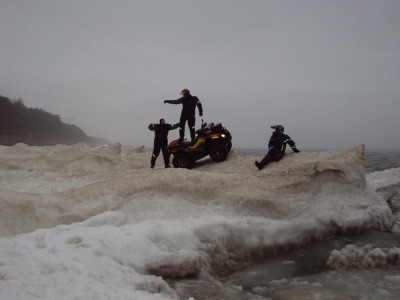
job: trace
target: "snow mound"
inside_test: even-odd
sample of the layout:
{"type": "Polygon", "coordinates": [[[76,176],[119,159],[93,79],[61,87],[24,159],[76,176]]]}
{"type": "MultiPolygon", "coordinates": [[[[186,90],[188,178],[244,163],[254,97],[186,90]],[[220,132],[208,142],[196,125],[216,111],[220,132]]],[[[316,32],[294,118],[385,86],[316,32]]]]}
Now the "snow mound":
{"type": "Polygon", "coordinates": [[[0,154],[0,165],[8,165],[0,173],[2,180],[0,185],[1,221],[0,234],[13,234],[31,231],[36,229],[81,221],[104,212],[114,210],[126,210],[128,220],[144,220],[152,216],[158,218],[194,217],[213,211],[225,216],[257,217],[288,221],[299,220],[299,228],[306,227],[316,235],[337,231],[342,232],[367,228],[388,229],[392,223],[391,214],[384,202],[367,184],[364,171],[364,150],[362,146],[342,150],[310,153],[290,154],[278,163],[274,163],[260,172],[253,165],[254,158],[245,158],[234,155],[225,162],[217,164],[205,159],[198,168],[191,170],[182,169],[152,170],[148,168],[149,153],[138,153],[126,151],[130,155],[122,155],[121,144],[91,148],[85,145],[42,147],[31,147],[19,144],[13,147],[3,148],[0,154]],[[337,214],[330,212],[332,206],[337,214]]]}
{"type": "Polygon", "coordinates": [[[0,299],[62,299],[84,298],[89,299],[176,299],[177,295],[162,278],[183,277],[229,273],[251,260],[259,259],[333,234],[355,233],[371,228],[385,231],[393,225],[393,216],[387,203],[388,197],[399,192],[400,180],[398,176],[389,180],[399,170],[392,170],[390,174],[378,173],[366,178],[364,168],[364,146],[359,146],[331,151],[290,154],[260,172],[254,165],[255,157],[241,157],[233,151],[225,162],[216,163],[207,158],[199,161],[194,169],[161,169],[162,159],[158,160],[155,170],[149,168],[151,153],[145,152],[143,147],[129,147],[118,144],[95,147],[80,144],[69,146],[35,147],[20,144],[10,147],[0,147],[0,299]]]}

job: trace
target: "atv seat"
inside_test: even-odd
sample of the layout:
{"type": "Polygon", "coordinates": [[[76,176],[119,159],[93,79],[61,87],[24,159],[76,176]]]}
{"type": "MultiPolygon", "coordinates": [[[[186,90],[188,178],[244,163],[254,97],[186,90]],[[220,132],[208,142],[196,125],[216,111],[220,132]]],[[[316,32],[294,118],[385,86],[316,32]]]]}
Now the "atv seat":
{"type": "Polygon", "coordinates": [[[193,143],[190,141],[184,141],[179,144],[181,145],[190,145],[193,143]]]}
{"type": "Polygon", "coordinates": [[[210,128],[211,132],[213,133],[217,133],[221,132],[223,128],[221,123],[217,123],[219,124],[216,124],[210,128]]]}
{"type": "Polygon", "coordinates": [[[207,134],[211,133],[210,128],[208,127],[204,127],[206,128],[198,129],[196,132],[196,134],[200,135],[203,134],[207,134]]]}
{"type": "Polygon", "coordinates": [[[182,141],[178,139],[179,143],[178,141],[179,145],[183,146],[187,146],[185,145],[189,146],[195,143],[196,139],[193,141],[189,141],[185,139],[182,141]]]}

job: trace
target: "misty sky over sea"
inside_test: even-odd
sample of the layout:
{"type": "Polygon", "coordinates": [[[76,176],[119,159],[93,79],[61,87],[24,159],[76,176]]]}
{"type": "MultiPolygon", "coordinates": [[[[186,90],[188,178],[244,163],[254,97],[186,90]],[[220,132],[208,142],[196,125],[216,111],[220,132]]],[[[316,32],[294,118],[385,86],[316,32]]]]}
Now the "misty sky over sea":
{"type": "MultiPolygon", "coordinates": [[[[130,145],[152,146],[153,134],[146,125],[163,117],[170,123],[178,123],[181,106],[163,104],[163,99],[177,99],[182,88],[189,88],[203,103],[205,121],[221,122],[232,132],[234,147],[265,148],[271,132],[269,126],[277,123],[283,124],[300,149],[315,149],[338,148],[364,143],[370,149],[400,149],[400,1],[390,0],[309,1],[229,0],[117,0],[113,1],[99,0],[0,0],[0,94],[13,99],[22,98],[26,106],[42,108],[83,129],[87,134],[130,145]]],[[[170,140],[178,136],[176,131],[170,133],[170,140]]],[[[202,119],[197,116],[197,128],[202,119]]]]}

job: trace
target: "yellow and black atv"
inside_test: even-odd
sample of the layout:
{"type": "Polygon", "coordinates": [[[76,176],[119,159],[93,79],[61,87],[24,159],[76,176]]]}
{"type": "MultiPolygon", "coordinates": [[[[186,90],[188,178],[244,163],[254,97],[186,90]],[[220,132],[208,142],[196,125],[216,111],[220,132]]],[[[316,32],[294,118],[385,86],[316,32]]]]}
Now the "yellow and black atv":
{"type": "Polygon", "coordinates": [[[186,141],[182,141],[179,139],[173,141],[168,145],[167,149],[173,156],[173,166],[176,168],[185,168],[190,169],[196,161],[209,155],[211,159],[217,162],[225,161],[232,147],[232,137],[229,131],[220,123],[216,124],[212,123],[208,124],[206,123],[202,123],[202,128],[196,131],[197,136],[194,141],[190,142],[186,141]]]}

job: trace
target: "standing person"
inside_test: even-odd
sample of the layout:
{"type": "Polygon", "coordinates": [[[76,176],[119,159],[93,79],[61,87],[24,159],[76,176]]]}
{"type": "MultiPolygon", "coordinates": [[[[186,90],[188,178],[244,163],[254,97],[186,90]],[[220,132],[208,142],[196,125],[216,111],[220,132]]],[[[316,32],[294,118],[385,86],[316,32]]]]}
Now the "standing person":
{"type": "Polygon", "coordinates": [[[269,150],[265,157],[263,158],[261,162],[255,161],[255,164],[260,171],[263,168],[272,161],[279,161],[285,154],[286,144],[289,144],[293,151],[296,153],[300,152],[296,147],[294,142],[288,135],[284,134],[284,127],[281,125],[275,125],[270,128],[275,129],[269,141],[268,146],[269,150]]]}
{"type": "Polygon", "coordinates": [[[185,126],[187,120],[191,137],[192,142],[195,138],[195,109],[197,105],[199,111],[199,115],[202,116],[203,112],[202,105],[200,101],[196,96],[191,96],[189,89],[183,89],[180,94],[182,97],[176,100],[164,100],[164,103],[175,104],[182,104],[182,108],[180,120],[180,139],[182,142],[184,138],[185,126]]]}
{"type": "Polygon", "coordinates": [[[148,130],[155,131],[154,147],[151,159],[151,168],[154,168],[156,160],[161,150],[164,158],[165,168],[170,168],[169,161],[170,155],[167,149],[168,141],[168,134],[170,130],[173,130],[179,127],[179,123],[174,124],[176,125],[167,124],[164,119],[160,119],[159,124],[153,123],[148,126],[148,130]]]}

